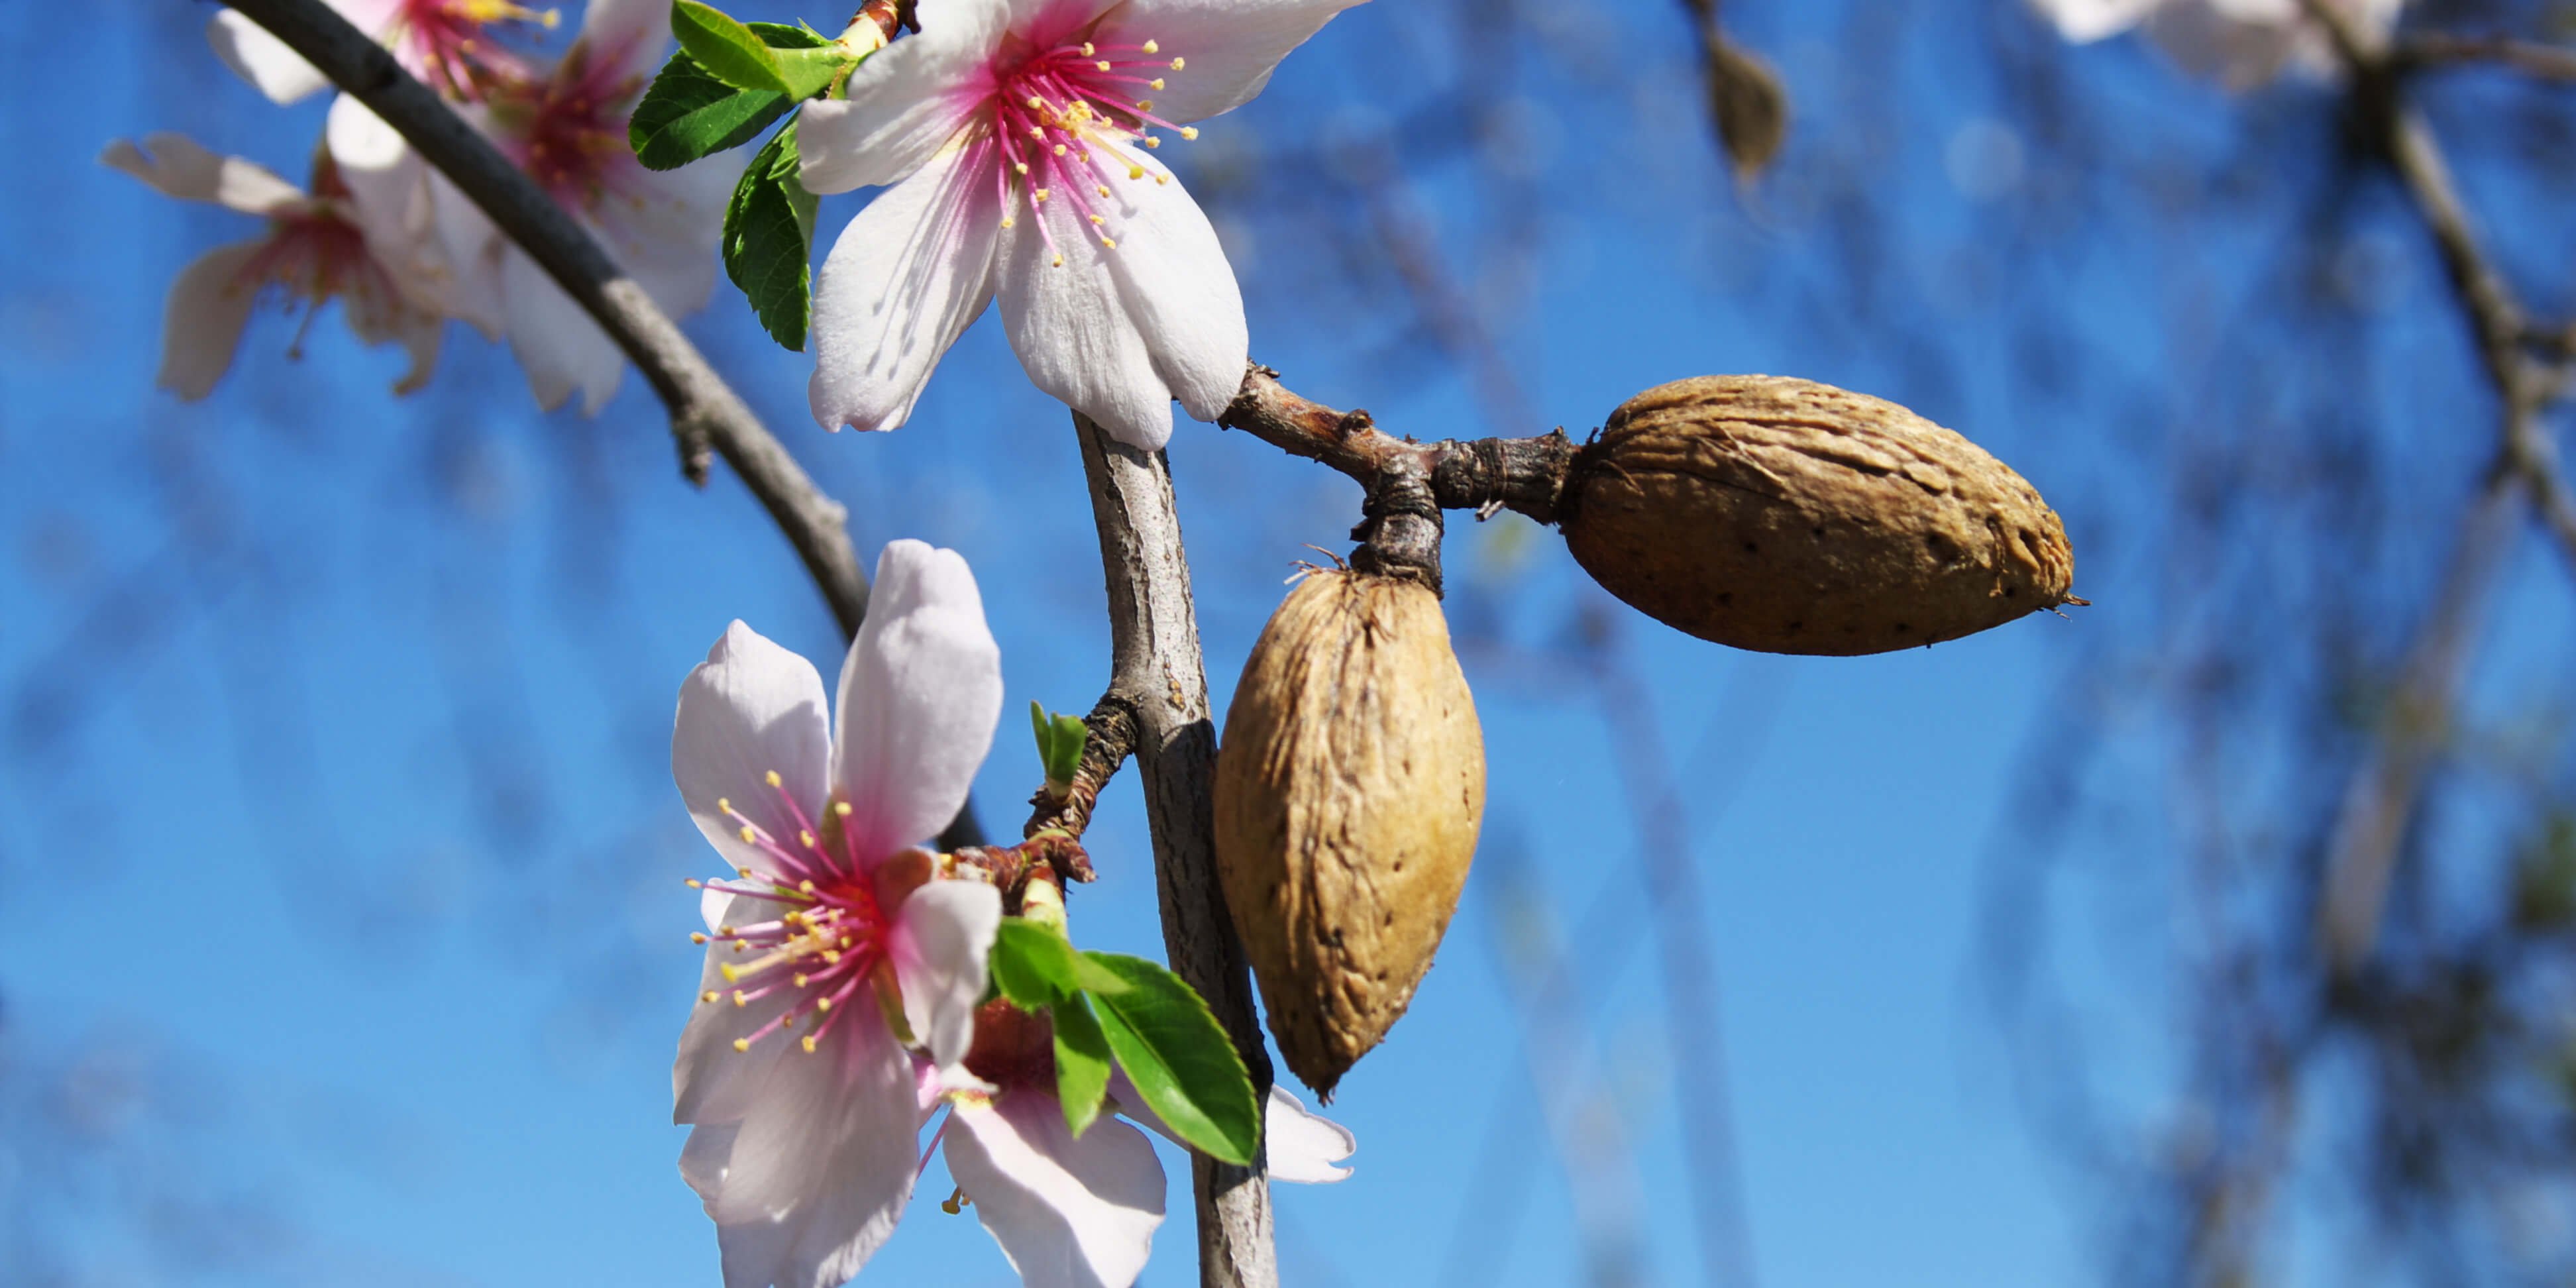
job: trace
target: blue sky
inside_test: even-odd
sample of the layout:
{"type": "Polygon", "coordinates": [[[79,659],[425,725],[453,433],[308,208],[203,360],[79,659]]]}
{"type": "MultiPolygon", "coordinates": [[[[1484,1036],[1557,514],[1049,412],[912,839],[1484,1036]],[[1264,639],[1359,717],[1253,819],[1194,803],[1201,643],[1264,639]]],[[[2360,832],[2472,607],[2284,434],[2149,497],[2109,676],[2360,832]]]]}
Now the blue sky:
{"type": "MultiPolygon", "coordinates": [[[[675,1172],[666,1069],[697,970],[689,876],[706,861],[667,779],[668,715],[681,678],[735,616],[831,666],[838,642],[788,551],[730,478],[694,493],[676,478],[660,411],[633,377],[598,420],[535,414],[508,356],[458,328],[432,390],[395,400],[396,355],[361,350],[325,315],[288,362],[289,320],[263,316],[220,391],[190,407],[151,390],[162,293],[179,267],[249,222],[167,202],[91,160],[106,139],[174,127],[297,176],[323,108],[272,109],[202,53],[203,6],[131,2],[39,13],[6,50],[0,135],[21,180],[0,209],[0,688],[12,703],[0,780],[0,876],[16,930],[1,944],[0,1261],[87,1283],[684,1284],[714,1281],[714,1235],[675,1172]],[[143,54],[104,63],[61,53],[101,42],[143,54]]],[[[1651,1282],[1698,1277],[1676,1097],[1725,1097],[1753,1262],[1764,1284],[2065,1284],[2099,1261],[2110,1180],[2036,1131],[1978,973],[1998,873],[2012,873],[2014,786],[2048,704],[2097,698],[2065,677],[2156,600],[2126,454],[2150,386],[2236,378],[2155,338],[2181,293],[2220,313],[2286,220],[2225,225],[2188,281],[2121,252],[2158,214],[2109,209],[2090,238],[2022,239],[2038,185],[2085,179],[2025,134],[1993,77],[1949,74],[1973,41],[2045,39],[2012,4],[1890,6],[1888,44],[1846,49],[1843,5],[1729,6],[1783,70],[1801,112],[1781,177],[1737,199],[1700,132],[1676,5],[1612,3],[1511,91],[1523,114],[1478,154],[1531,203],[1503,209],[1457,164],[1423,171],[1416,196],[1451,272],[1465,275],[1535,423],[1583,433],[1639,388],[1706,371],[1802,374],[1892,397],[1972,435],[2024,471],[2067,516],[2091,610],[1875,659],[1796,659],[1736,653],[1673,633],[1608,601],[1533,524],[1451,517],[1452,612],[1487,735],[1491,801],[1479,874],[1414,1009],[1331,1108],[1362,1140],[1350,1182],[1278,1194],[1282,1263],[1297,1284],[1571,1283],[1584,1253],[1580,1209],[1637,1242],[1651,1282]],[[1650,711],[1683,806],[1723,1024],[1724,1067],[1678,1067],[1669,1053],[1635,820],[1601,707],[1559,647],[1583,621],[1602,622],[1650,711]],[[1578,962],[1572,1048],[1540,1043],[1580,1166],[1568,1170],[1538,1104],[1513,971],[1551,937],[1578,962]],[[1848,151],[1910,215],[1869,247],[1837,236],[1854,200],[1814,158],[1848,151]],[[2064,295],[2051,371],[2008,305],[2025,288],[2064,295]],[[1874,75],[1902,84],[1905,114],[1865,113],[1874,75]]],[[[1077,455],[1061,410],[1025,385],[990,318],[958,345],[903,431],[825,437],[804,413],[805,358],[777,350],[725,293],[690,329],[851,513],[864,558],[898,535],[961,548],[982,579],[1012,704],[1086,710],[1106,676],[1102,595],[1077,455]]],[[[1490,405],[1373,293],[1346,292],[1330,258],[1360,233],[1286,201],[1220,211],[1245,277],[1256,353],[1304,393],[1425,438],[1486,432],[1490,405]]],[[[1342,546],[1357,489],[1243,436],[1185,422],[1171,446],[1218,702],[1306,543],[1342,546]]],[[[2165,874],[2078,858],[2072,878],[2038,886],[2036,940],[2110,1110],[2153,1110],[2169,1075],[2165,874]]],[[[1388,66],[1450,84],[1434,21],[1388,1],[1349,12],[1181,164],[1294,176],[1300,147],[1426,126],[1388,66]]],[[[2143,123],[2100,163],[2225,164],[2240,126],[2223,101],[2119,42],[2066,54],[2088,115],[2143,123]]],[[[1085,946],[1159,953],[1146,839],[1132,777],[1119,780],[1090,835],[1103,878],[1072,909],[1085,946]]],[[[971,1219],[943,1216],[939,1167],[864,1283],[1003,1283],[1008,1269],[971,1219]]],[[[977,786],[988,825],[1014,825],[1036,765],[1012,715],[977,786]]],[[[2093,778],[2154,849],[2161,797],[2130,746],[2093,778]]],[[[1186,1185],[1146,1283],[1190,1282],[1186,1185]]],[[[2385,289],[2413,301],[2437,285],[2409,261],[2385,289]]]]}

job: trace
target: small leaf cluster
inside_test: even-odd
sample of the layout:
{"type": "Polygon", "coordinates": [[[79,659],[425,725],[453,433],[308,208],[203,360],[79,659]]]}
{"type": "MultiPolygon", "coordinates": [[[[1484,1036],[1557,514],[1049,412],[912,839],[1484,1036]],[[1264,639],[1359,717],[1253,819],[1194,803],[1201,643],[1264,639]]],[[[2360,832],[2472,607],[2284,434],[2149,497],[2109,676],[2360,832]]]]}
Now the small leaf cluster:
{"type": "Polygon", "coordinates": [[[1070,791],[1089,739],[1089,730],[1082,717],[1048,712],[1039,702],[1032,701],[1029,709],[1048,792],[1059,797],[1070,791]]]}
{"type": "MultiPolygon", "coordinates": [[[[655,170],[672,169],[750,142],[804,101],[834,91],[863,57],[807,27],[740,21],[695,0],[674,0],[671,26],[681,45],[640,100],[630,120],[630,143],[642,165],[655,170]]],[[[758,152],[744,171],[727,206],[721,242],[725,267],[770,335],[789,350],[803,350],[811,311],[811,248],[816,200],[800,183],[795,121],[791,119],[758,152]]]]}
{"type": "Polygon", "coordinates": [[[1142,1099],[1175,1135],[1214,1159],[1248,1166],[1258,1146],[1262,1112],[1242,1059],[1202,998],[1184,981],[1158,963],[1132,956],[1078,951],[1055,928],[1011,917],[1003,922],[988,961],[998,995],[1024,1010],[1051,1015],[1058,1091],[1068,1128],[1078,1137],[1095,1121],[1103,1104],[1113,1063],[1124,1071],[1142,1099]]]}

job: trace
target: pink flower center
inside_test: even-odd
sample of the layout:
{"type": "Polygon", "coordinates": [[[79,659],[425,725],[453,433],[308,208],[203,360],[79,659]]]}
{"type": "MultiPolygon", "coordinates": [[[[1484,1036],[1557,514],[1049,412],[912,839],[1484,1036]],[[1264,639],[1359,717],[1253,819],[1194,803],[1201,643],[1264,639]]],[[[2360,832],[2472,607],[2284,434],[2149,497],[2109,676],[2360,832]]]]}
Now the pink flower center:
{"type": "Polygon", "coordinates": [[[526,67],[516,56],[484,39],[484,27],[496,22],[533,23],[551,29],[558,23],[558,11],[532,9],[504,0],[402,0],[384,36],[407,68],[449,97],[467,101],[480,101],[492,80],[525,77],[526,67]]]}
{"type": "Polygon", "coordinates": [[[1177,126],[1155,114],[1151,94],[1163,90],[1167,74],[1185,69],[1185,58],[1169,55],[1151,38],[1139,44],[1100,44],[1071,39],[1029,53],[1015,64],[992,67],[995,89],[989,103],[996,188],[1004,228],[1013,226],[1019,203],[1025,200],[1057,267],[1064,265],[1041,208],[1050,201],[1065,203],[1105,249],[1117,247],[1103,203],[1113,198],[1115,182],[1169,183],[1169,174],[1147,163],[1132,149],[1159,147],[1154,127],[1176,130],[1184,139],[1196,139],[1196,128],[1177,126]]]}
{"type": "Polygon", "coordinates": [[[738,880],[690,884],[785,905],[777,920],[719,927],[713,935],[693,934],[693,940],[723,942],[737,960],[722,961],[719,970],[732,989],[702,992],[700,1003],[745,1006],[786,989],[796,995],[776,1016],[733,1044],[741,1052],[769,1034],[811,1024],[801,1039],[802,1050],[813,1053],[864,989],[876,988],[886,965],[888,920],[869,869],[839,822],[850,815],[847,802],[834,802],[834,835],[821,835],[775,771],[766,780],[797,827],[795,837],[773,836],[721,799],[717,806],[739,826],[741,839],[764,855],[765,866],[737,868],[738,880]]]}

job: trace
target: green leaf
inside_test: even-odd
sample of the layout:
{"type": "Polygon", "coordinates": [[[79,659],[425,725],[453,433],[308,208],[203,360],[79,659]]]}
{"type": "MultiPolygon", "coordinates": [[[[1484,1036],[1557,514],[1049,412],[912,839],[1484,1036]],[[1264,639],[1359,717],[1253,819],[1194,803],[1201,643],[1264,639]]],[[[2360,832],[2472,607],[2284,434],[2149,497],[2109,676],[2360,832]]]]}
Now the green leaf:
{"type": "Polygon", "coordinates": [[[1053,1006],[1061,999],[1077,995],[1076,953],[1061,934],[1038,924],[1017,918],[1004,918],[987,961],[991,975],[1002,996],[1023,1009],[1032,1011],[1053,1006]]]}
{"type": "Polygon", "coordinates": [[[696,0],[674,0],[671,25],[683,51],[716,80],[738,89],[785,94],[790,90],[777,59],[765,42],[748,27],[724,13],[696,0]]]}
{"type": "Polygon", "coordinates": [[[772,55],[790,97],[801,100],[812,97],[825,89],[853,60],[837,45],[814,49],[773,50],[772,55]]]}
{"type": "Polygon", "coordinates": [[[803,351],[810,312],[810,251],[816,200],[798,181],[797,123],[791,121],[757,154],[740,179],[726,210],[722,246],[727,275],[744,293],[766,330],[790,351],[803,351]]]}
{"type": "Polygon", "coordinates": [[[742,24],[772,50],[784,50],[834,47],[835,42],[805,26],[753,21],[742,24]]]}
{"type": "Polygon", "coordinates": [[[637,105],[630,119],[630,143],[639,160],[649,169],[668,170],[750,141],[787,111],[791,101],[781,92],[739,90],[715,78],[684,52],[674,54],[637,105]]]}
{"type": "Polygon", "coordinates": [[[1030,706],[1033,732],[1043,769],[1053,766],[1054,758],[1052,749],[1053,729],[1043,705],[1032,699],[1030,706]]]}
{"type": "Polygon", "coordinates": [[[1158,964],[1140,958],[1095,952],[1082,954],[1083,960],[1124,984],[1120,991],[1094,991],[1101,1028],[1116,1058],[1150,1108],[1184,1141],[1222,1161],[1248,1166],[1258,1145],[1261,1113],[1249,1076],[1236,1050],[1203,1001],[1185,982],[1158,964]]]}
{"type": "Polygon", "coordinates": [[[1096,1119],[1108,1086],[1112,1055],[1107,1038],[1086,997],[1075,993],[1051,1008],[1059,1096],[1068,1128],[1077,1139],[1096,1119]]]}
{"type": "Polygon", "coordinates": [[[1080,716],[1058,715],[1052,718],[1054,733],[1045,771],[1050,782],[1070,784],[1078,771],[1089,734],[1087,726],[1080,716]]]}

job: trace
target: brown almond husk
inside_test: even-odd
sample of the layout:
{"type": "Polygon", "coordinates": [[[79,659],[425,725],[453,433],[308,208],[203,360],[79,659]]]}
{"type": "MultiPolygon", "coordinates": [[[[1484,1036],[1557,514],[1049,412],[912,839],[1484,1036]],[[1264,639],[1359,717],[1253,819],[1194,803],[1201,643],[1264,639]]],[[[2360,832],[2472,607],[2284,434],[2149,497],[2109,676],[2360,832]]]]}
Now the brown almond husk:
{"type": "Polygon", "coordinates": [[[1610,593],[1665,623],[1710,641],[1771,653],[1862,655],[1953,639],[2071,601],[2072,556],[2062,521],[2025,479],[1968,439],[1891,402],[1810,381],[1752,375],[1699,377],[1650,388],[1616,409],[1598,437],[1576,454],[1561,524],[1575,559],[1610,593]]]}
{"type": "Polygon", "coordinates": [[[1327,1101],[1344,1073],[1388,1034],[1429,968],[1465,882],[1481,824],[1485,771],[1480,726],[1435,593],[1415,580],[1350,571],[1319,571],[1303,579],[1274,613],[1248,658],[1226,720],[1214,797],[1218,869],[1230,909],[1258,981],[1270,1028],[1290,1069],[1327,1101]]]}

